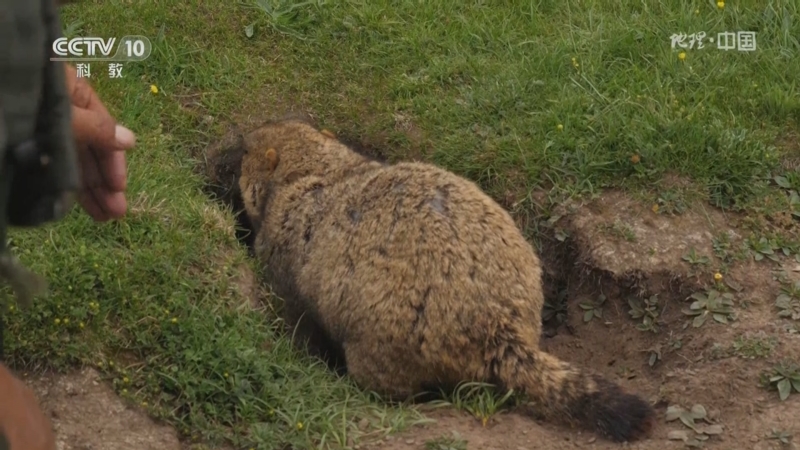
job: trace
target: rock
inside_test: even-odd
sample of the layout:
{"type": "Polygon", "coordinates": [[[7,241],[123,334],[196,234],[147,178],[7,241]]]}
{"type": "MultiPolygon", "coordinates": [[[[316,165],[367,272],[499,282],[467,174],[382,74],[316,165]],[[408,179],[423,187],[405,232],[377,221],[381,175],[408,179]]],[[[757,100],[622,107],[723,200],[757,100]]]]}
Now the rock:
{"type": "Polygon", "coordinates": [[[668,439],[671,440],[678,440],[687,441],[689,437],[688,432],[684,430],[673,430],[668,433],[668,439]]]}

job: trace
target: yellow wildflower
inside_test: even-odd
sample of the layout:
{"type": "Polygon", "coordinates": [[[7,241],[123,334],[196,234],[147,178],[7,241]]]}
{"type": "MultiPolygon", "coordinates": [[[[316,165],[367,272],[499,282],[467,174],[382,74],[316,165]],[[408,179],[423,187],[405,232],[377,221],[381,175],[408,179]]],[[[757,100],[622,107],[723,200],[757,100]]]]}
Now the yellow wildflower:
{"type": "Polygon", "coordinates": [[[685,52],[681,52],[678,54],[678,58],[681,60],[685,60],[686,56],[686,54],[685,52]]]}
{"type": "Polygon", "coordinates": [[[719,282],[720,281],[723,279],[723,275],[720,273],[718,272],[714,274],[714,277],[715,281],[719,282]]]}
{"type": "Polygon", "coordinates": [[[297,422],[296,426],[298,430],[302,430],[304,426],[302,422],[297,422]]]}
{"type": "Polygon", "coordinates": [[[564,124],[559,124],[558,123],[557,128],[559,131],[563,131],[564,126],[562,125],[564,124]]]}
{"type": "Polygon", "coordinates": [[[157,86],[153,84],[151,84],[150,89],[151,93],[156,94],[160,91],[159,90],[157,86]]]}
{"type": "Polygon", "coordinates": [[[654,213],[658,213],[659,211],[659,206],[658,204],[654,204],[651,209],[654,213]]]}
{"type": "Polygon", "coordinates": [[[719,1],[717,2],[717,6],[719,9],[723,9],[725,6],[725,2],[723,1],[719,1]]]}
{"type": "Polygon", "coordinates": [[[631,156],[630,161],[634,164],[638,164],[640,161],[640,156],[637,154],[635,154],[631,156]]]}

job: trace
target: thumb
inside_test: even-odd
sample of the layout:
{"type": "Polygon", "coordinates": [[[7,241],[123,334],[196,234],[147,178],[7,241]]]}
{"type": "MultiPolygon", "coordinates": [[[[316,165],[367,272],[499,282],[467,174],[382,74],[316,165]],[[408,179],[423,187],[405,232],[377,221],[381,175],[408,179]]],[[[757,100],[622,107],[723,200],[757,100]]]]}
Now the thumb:
{"type": "Polygon", "coordinates": [[[135,136],[132,131],[121,125],[118,125],[114,119],[109,115],[101,112],[77,107],[72,107],[72,126],[75,140],[80,144],[85,145],[97,150],[114,151],[123,151],[132,148],[135,144],[135,136]]]}

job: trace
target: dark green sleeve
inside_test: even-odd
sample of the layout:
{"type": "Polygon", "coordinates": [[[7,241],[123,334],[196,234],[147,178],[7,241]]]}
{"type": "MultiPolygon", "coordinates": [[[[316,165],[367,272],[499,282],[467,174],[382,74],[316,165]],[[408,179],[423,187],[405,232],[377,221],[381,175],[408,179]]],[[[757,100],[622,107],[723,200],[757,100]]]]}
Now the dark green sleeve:
{"type": "Polygon", "coordinates": [[[71,106],[66,87],[63,63],[48,61],[52,54],[52,44],[62,33],[55,0],[14,0],[0,2],[0,278],[10,283],[21,307],[29,305],[35,295],[45,288],[44,280],[26,269],[6,249],[6,234],[8,226],[35,226],[62,218],[72,205],[71,196],[79,187],[79,175],[71,126],[71,106]]]}
{"type": "MultiPolygon", "coordinates": [[[[66,88],[64,62],[47,62],[44,67],[43,78],[44,87],[37,122],[36,134],[42,138],[44,148],[52,149],[49,156],[57,169],[52,171],[53,181],[53,188],[55,192],[74,191],[79,188],[79,177],[75,147],[71,124],[71,103],[66,88]]],[[[41,0],[43,20],[47,37],[43,51],[48,57],[55,56],[52,50],[52,43],[63,35],[60,19],[56,5],[50,0],[41,0]]]]}
{"type": "MultiPolygon", "coordinates": [[[[34,117],[16,117],[16,127],[28,127],[31,120],[35,125],[33,133],[18,136],[18,143],[27,139],[35,141],[36,148],[28,152],[11,152],[15,154],[24,153],[29,156],[23,161],[16,157],[12,185],[7,208],[9,226],[37,226],[63,217],[72,205],[66,196],[79,188],[79,177],[75,145],[71,129],[70,100],[66,90],[64,67],[62,62],[53,62],[48,59],[53,56],[52,43],[62,35],[58,11],[53,0],[38,0],[40,5],[38,21],[39,30],[21,38],[19,43],[32,46],[31,51],[40,63],[36,68],[39,82],[28,91],[30,95],[39,94],[34,117]]],[[[31,99],[18,94],[18,101],[27,104],[31,99]]],[[[12,67],[19,77],[23,75],[16,67],[12,67]]],[[[18,16],[18,21],[25,20],[18,16]]]]}

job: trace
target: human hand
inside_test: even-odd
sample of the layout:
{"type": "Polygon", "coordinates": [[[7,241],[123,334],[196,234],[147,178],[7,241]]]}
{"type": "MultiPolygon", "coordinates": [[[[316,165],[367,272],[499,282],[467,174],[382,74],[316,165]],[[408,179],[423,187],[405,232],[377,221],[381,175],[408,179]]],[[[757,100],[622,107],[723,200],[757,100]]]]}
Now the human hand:
{"type": "Polygon", "coordinates": [[[127,180],[125,152],[135,146],[135,136],[130,130],[116,123],[115,119],[111,116],[89,83],[84,78],[78,77],[75,67],[65,63],[67,91],[71,99],[72,107],[72,124],[81,176],[81,188],[78,198],[80,204],[95,221],[101,222],[122,217],[127,209],[127,201],[125,195],[127,180]]]}
{"type": "Polygon", "coordinates": [[[5,439],[10,450],[56,450],[54,433],[51,424],[43,414],[33,393],[22,381],[13,376],[7,368],[0,364],[0,418],[0,432],[5,439]]]}

